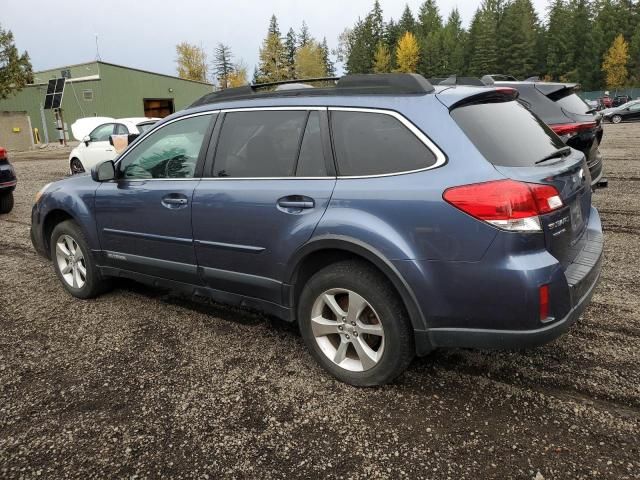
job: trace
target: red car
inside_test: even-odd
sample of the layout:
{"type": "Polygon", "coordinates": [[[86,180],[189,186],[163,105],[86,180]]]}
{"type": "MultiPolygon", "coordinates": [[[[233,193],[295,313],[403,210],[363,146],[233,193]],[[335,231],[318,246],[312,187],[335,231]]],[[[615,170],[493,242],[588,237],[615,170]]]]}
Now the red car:
{"type": "Polygon", "coordinates": [[[0,214],[8,213],[12,210],[14,202],[13,195],[17,182],[16,176],[13,167],[9,162],[7,157],[7,153],[4,148],[0,147],[0,214]]]}

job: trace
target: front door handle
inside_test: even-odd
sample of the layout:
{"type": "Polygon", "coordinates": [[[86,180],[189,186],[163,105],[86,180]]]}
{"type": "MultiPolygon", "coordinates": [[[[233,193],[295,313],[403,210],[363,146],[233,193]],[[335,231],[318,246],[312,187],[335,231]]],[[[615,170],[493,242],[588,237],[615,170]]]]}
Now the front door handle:
{"type": "Polygon", "coordinates": [[[181,194],[170,194],[163,197],[161,202],[164,207],[171,209],[183,208],[183,207],[187,206],[188,202],[188,198],[181,194]]]}

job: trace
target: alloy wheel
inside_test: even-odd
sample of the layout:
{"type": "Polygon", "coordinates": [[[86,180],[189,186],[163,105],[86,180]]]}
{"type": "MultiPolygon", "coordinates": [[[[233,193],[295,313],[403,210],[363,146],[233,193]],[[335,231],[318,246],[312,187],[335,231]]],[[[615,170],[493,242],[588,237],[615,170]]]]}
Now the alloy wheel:
{"type": "Polygon", "coordinates": [[[615,124],[617,124],[621,122],[622,118],[620,115],[614,115],[612,118],[612,122],[615,124]]]}
{"type": "Polygon", "coordinates": [[[77,241],[68,235],[63,235],[58,238],[56,245],[56,259],[59,270],[64,281],[71,287],[79,289],[83,288],[86,283],[86,274],[87,276],[85,257],[77,241]]]}
{"type": "Polygon", "coordinates": [[[335,364],[349,371],[366,371],[376,366],[381,359],[384,351],[384,329],[379,317],[367,300],[357,293],[347,289],[335,288],[323,292],[314,302],[311,314],[311,324],[313,335],[321,351],[335,364]]]}

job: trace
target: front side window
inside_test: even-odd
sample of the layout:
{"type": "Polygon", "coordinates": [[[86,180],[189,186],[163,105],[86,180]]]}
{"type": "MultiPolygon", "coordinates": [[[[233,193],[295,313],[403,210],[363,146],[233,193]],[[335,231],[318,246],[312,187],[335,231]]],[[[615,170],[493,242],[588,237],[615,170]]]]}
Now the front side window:
{"type": "Polygon", "coordinates": [[[161,128],[144,139],[119,163],[119,177],[125,179],[189,178],[193,178],[195,174],[195,169],[204,138],[212,118],[213,114],[207,114],[176,121],[161,128]]]}
{"type": "Polygon", "coordinates": [[[421,140],[397,119],[387,114],[370,112],[338,111],[331,111],[331,122],[335,153],[340,176],[356,176],[386,174],[405,172],[429,167],[436,163],[436,157],[421,140]]]}
{"type": "Polygon", "coordinates": [[[126,126],[122,124],[116,124],[114,134],[119,135],[127,135],[129,132],[126,126]]]}
{"type": "Polygon", "coordinates": [[[90,138],[92,142],[108,141],[110,136],[114,133],[114,123],[107,123],[109,124],[104,124],[97,127],[89,134],[90,138]]]}
{"type": "Polygon", "coordinates": [[[308,112],[302,111],[256,111],[232,112],[225,114],[224,122],[221,129],[214,162],[214,177],[286,177],[294,175],[302,131],[308,112]]]}

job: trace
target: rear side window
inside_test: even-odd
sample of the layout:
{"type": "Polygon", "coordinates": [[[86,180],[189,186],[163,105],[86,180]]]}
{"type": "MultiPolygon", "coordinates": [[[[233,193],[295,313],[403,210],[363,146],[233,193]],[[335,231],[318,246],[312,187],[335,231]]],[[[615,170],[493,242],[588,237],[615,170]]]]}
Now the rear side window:
{"type": "Polygon", "coordinates": [[[398,173],[425,168],[436,164],[436,156],[410,130],[397,119],[390,115],[379,113],[344,111],[331,111],[331,122],[335,153],[338,165],[339,174],[343,176],[355,176],[398,173]]]}
{"type": "Polygon", "coordinates": [[[564,143],[560,139],[549,127],[523,105],[515,101],[496,103],[487,103],[465,106],[452,110],[451,115],[458,125],[485,158],[494,165],[503,166],[534,166],[537,161],[563,147],[564,143]]]}
{"type": "Polygon", "coordinates": [[[322,177],[327,175],[326,165],[323,153],[323,149],[321,135],[320,114],[316,111],[312,111],[309,116],[301,146],[300,154],[297,167],[296,175],[302,177],[322,177]]]}
{"type": "Polygon", "coordinates": [[[248,111],[244,112],[232,112],[225,114],[214,162],[214,177],[285,177],[294,175],[295,171],[300,139],[307,115],[307,111],[248,111]]]}
{"type": "Polygon", "coordinates": [[[555,102],[558,105],[568,112],[578,114],[586,114],[592,110],[594,110],[590,106],[575,93],[570,93],[569,95],[565,95],[559,98],[552,98],[555,102]]]}

